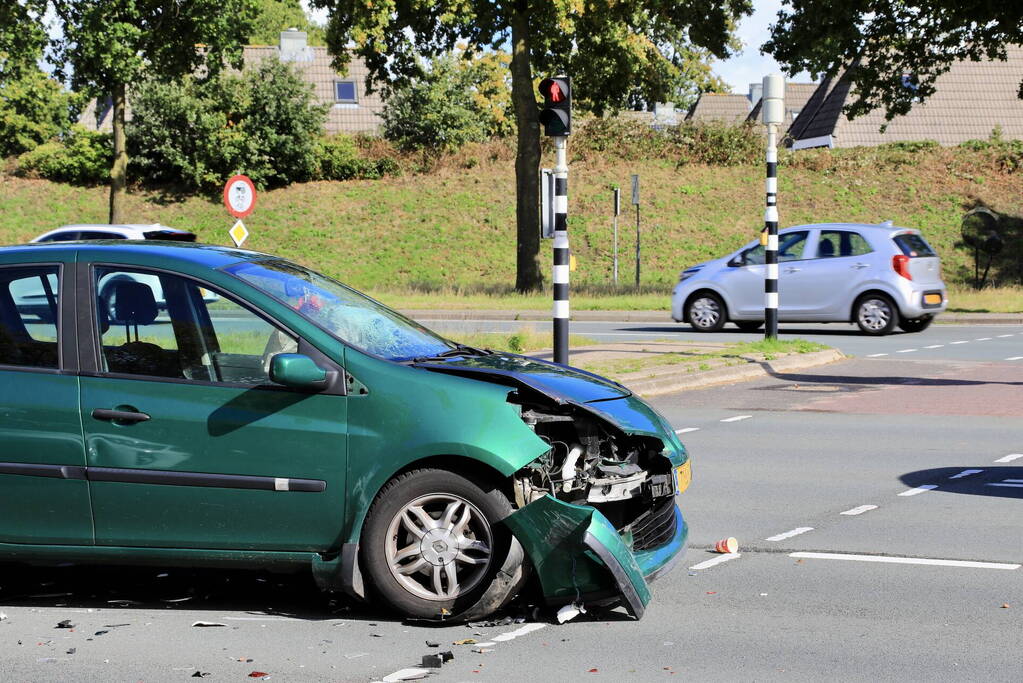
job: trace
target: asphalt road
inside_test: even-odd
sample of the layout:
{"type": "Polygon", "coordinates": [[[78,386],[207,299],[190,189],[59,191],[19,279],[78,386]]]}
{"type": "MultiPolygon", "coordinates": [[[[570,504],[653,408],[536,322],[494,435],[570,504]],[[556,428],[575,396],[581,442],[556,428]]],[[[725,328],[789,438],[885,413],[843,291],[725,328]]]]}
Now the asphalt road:
{"type": "Polygon", "coordinates": [[[690,550],[676,570],[652,585],[653,601],[639,623],[619,611],[590,613],[556,626],[547,612],[518,625],[430,627],[400,622],[369,606],[330,605],[313,590],[309,577],[244,572],[63,567],[43,570],[0,567],[0,680],[182,680],[207,672],[209,680],[241,680],[258,671],[280,680],[378,681],[440,649],[456,655],[434,678],[453,681],[562,680],[969,680],[1016,681],[1023,675],[1023,568],[1023,462],[1023,362],[1004,359],[1023,352],[1018,328],[935,327],[920,334],[867,340],[876,355],[742,384],[667,395],[652,400],[679,430],[694,459],[694,481],[681,500],[691,527],[690,550]],[[715,540],[729,536],[739,539],[740,554],[728,557],[709,552],[715,540]],[[223,626],[192,626],[201,619],[223,626]],[[75,629],[55,628],[67,618],[75,629]],[[452,644],[470,637],[478,644],[452,644]]]}

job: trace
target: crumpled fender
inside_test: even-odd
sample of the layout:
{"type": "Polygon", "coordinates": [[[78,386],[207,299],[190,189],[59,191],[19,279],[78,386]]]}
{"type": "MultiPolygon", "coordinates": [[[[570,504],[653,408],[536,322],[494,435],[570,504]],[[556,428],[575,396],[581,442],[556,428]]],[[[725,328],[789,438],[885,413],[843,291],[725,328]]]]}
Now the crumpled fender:
{"type": "Polygon", "coordinates": [[[646,580],[632,553],[607,518],[594,508],[566,503],[545,495],[513,513],[503,520],[525,549],[538,575],[545,598],[553,603],[620,596],[628,612],[636,619],[641,618],[651,596],[646,580]]]}

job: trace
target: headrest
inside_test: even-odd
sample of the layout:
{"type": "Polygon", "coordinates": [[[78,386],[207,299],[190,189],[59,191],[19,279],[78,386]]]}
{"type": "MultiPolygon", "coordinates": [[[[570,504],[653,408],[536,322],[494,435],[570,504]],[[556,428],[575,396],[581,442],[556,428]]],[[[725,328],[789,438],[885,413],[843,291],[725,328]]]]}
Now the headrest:
{"type": "Polygon", "coordinates": [[[110,318],[109,311],[102,298],[97,298],[97,305],[99,330],[101,338],[109,329],[110,325],[110,318]]]}
{"type": "Polygon", "coordinates": [[[112,283],[114,287],[115,318],[123,323],[131,325],[149,325],[157,318],[158,310],[152,290],[147,284],[124,280],[112,283]]]}
{"type": "Polygon", "coordinates": [[[829,257],[834,256],[834,245],[829,241],[822,241],[819,245],[819,256],[824,257],[829,257]]]}

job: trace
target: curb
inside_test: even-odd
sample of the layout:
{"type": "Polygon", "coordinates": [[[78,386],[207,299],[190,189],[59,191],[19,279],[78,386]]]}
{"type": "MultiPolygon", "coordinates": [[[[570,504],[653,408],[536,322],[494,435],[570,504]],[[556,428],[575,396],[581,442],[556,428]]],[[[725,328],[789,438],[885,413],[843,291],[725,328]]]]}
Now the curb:
{"type": "Polygon", "coordinates": [[[752,362],[742,366],[724,367],[697,373],[678,373],[629,382],[626,386],[635,393],[645,397],[667,393],[751,380],[783,372],[805,369],[842,360],[847,357],[835,348],[803,354],[790,354],[772,361],[752,362]]]}

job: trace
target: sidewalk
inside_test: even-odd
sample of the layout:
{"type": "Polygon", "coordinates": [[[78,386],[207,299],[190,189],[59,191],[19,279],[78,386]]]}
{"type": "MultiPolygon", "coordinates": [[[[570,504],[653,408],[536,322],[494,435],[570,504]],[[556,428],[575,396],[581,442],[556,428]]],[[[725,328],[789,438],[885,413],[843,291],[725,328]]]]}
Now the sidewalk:
{"type": "MultiPolygon", "coordinates": [[[[551,310],[464,310],[416,309],[400,311],[405,315],[414,319],[481,320],[496,320],[547,321],[551,320],[551,310]]],[[[621,322],[654,322],[675,324],[667,310],[651,311],[615,311],[573,310],[570,319],[578,321],[621,322]]],[[[937,318],[934,324],[1023,324],[1023,313],[942,313],[937,318]]]]}

